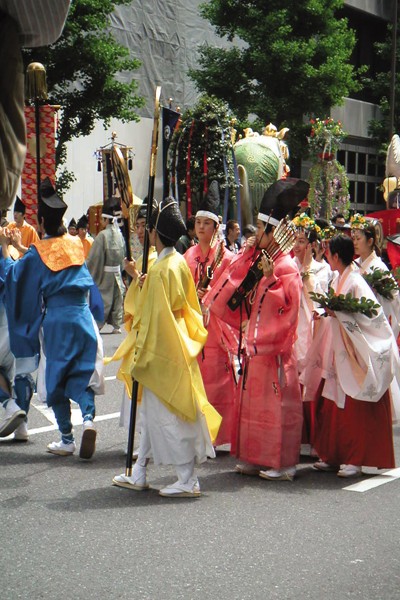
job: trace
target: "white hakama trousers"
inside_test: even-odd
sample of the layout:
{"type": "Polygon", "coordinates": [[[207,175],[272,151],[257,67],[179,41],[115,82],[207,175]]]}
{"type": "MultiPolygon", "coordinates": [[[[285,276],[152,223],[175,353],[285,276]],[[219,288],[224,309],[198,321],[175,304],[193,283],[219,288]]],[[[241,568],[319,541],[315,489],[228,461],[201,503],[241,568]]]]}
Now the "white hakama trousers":
{"type": "Polygon", "coordinates": [[[185,467],[186,465],[205,462],[208,456],[215,457],[215,452],[210,437],[204,415],[199,413],[196,422],[184,421],[167,409],[165,405],[149,389],[144,387],[140,412],[141,416],[141,434],[138,455],[138,463],[140,464],[147,459],[153,458],[155,464],[171,465],[185,467]]]}

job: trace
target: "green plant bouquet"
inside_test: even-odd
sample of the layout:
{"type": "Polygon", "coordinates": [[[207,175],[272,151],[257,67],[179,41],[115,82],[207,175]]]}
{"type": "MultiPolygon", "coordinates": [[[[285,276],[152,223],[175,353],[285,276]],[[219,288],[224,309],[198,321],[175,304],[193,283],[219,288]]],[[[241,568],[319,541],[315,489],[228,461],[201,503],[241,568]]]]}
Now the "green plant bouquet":
{"type": "MultiPolygon", "coordinates": [[[[353,297],[350,293],[336,295],[332,287],[330,287],[327,294],[322,294],[311,292],[309,294],[310,298],[322,308],[326,309],[327,308],[333,311],[338,311],[352,313],[360,313],[370,318],[377,315],[380,305],[371,300],[364,297],[358,298],[353,297]]],[[[327,316],[326,314],[322,316],[327,316]]]]}
{"type": "Polygon", "coordinates": [[[346,134],[340,121],[336,121],[330,117],[325,119],[316,118],[310,121],[311,127],[310,134],[307,138],[309,146],[309,152],[314,163],[310,169],[309,180],[310,187],[308,198],[312,216],[316,218],[321,217],[330,220],[334,214],[341,213],[347,218],[350,206],[349,183],[345,169],[335,158],[335,154],[346,134]]]}
{"type": "Polygon", "coordinates": [[[384,298],[389,300],[393,300],[394,296],[394,292],[399,290],[399,287],[396,281],[390,271],[383,270],[376,267],[373,267],[369,273],[364,273],[363,276],[366,281],[373,290],[384,298]]]}
{"type": "Polygon", "coordinates": [[[340,144],[347,135],[343,129],[341,121],[336,121],[331,117],[329,117],[325,119],[314,118],[310,120],[311,129],[310,134],[307,138],[309,146],[310,152],[316,154],[334,154],[338,149],[340,144]]]}

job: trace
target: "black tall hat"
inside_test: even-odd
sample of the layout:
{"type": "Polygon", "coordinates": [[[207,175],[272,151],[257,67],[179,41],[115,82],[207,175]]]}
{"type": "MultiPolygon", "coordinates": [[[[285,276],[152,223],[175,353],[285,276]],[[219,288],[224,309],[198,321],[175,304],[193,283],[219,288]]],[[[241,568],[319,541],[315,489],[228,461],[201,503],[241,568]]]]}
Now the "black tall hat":
{"type": "Polygon", "coordinates": [[[218,213],[220,205],[220,200],[219,185],[217,181],[213,180],[210,185],[208,192],[201,203],[197,212],[195,216],[202,217],[208,217],[215,221],[215,222],[219,223],[218,213]]]}
{"type": "MultiPolygon", "coordinates": [[[[147,217],[147,208],[148,202],[147,204],[148,197],[146,196],[143,200],[142,204],[139,209],[137,215],[136,219],[146,219],[147,217]]],[[[154,210],[158,205],[157,201],[153,198],[152,210],[154,210]]]]}
{"type": "Polygon", "coordinates": [[[151,220],[151,225],[154,227],[158,234],[171,241],[171,246],[176,244],[178,240],[186,231],[186,227],[177,202],[172,197],[168,197],[162,201],[152,213],[151,220]]]}
{"type": "Polygon", "coordinates": [[[42,216],[47,216],[47,218],[52,218],[56,220],[61,220],[68,207],[66,203],[58,196],[49,178],[45,178],[41,183],[39,188],[40,194],[39,210],[42,216]]]}
{"type": "Polygon", "coordinates": [[[278,225],[279,221],[289,214],[293,209],[297,207],[300,202],[306,198],[309,190],[309,185],[306,181],[294,178],[281,179],[273,183],[266,191],[262,199],[259,210],[258,219],[266,223],[269,223],[275,226],[278,225]]]}
{"type": "Polygon", "coordinates": [[[112,197],[110,198],[104,202],[102,212],[102,216],[112,219],[115,215],[121,211],[121,203],[119,198],[112,197]]]}
{"type": "Polygon", "coordinates": [[[82,228],[86,229],[88,227],[89,221],[87,215],[82,215],[79,219],[76,225],[77,230],[78,229],[82,228]]]}
{"type": "Polygon", "coordinates": [[[17,195],[14,206],[14,212],[18,212],[24,214],[25,214],[26,210],[26,206],[25,205],[17,195]]]}
{"type": "Polygon", "coordinates": [[[76,220],[73,218],[69,221],[68,228],[73,227],[75,227],[76,229],[77,225],[76,220]]]}

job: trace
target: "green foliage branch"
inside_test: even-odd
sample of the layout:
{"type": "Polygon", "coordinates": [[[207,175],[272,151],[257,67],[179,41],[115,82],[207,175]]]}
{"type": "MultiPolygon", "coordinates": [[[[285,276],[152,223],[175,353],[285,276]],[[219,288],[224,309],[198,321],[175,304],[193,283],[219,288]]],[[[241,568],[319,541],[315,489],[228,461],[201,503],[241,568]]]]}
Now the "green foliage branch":
{"type": "Polygon", "coordinates": [[[200,52],[199,68],[190,70],[190,74],[200,91],[213,95],[227,102],[240,120],[245,120],[251,112],[262,124],[272,122],[281,127],[286,126],[290,128],[290,140],[291,156],[299,158],[307,152],[306,138],[309,127],[303,121],[304,115],[327,114],[331,106],[342,104],[344,97],[360,88],[359,77],[363,69],[357,70],[349,63],[355,44],[355,34],[348,26],[346,19],[338,18],[337,11],[343,7],[343,0],[298,0],[291,2],[284,0],[247,0],[211,0],[201,6],[201,13],[215,28],[218,35],[228,42],[226,49],[203,45],[200,52]]]}

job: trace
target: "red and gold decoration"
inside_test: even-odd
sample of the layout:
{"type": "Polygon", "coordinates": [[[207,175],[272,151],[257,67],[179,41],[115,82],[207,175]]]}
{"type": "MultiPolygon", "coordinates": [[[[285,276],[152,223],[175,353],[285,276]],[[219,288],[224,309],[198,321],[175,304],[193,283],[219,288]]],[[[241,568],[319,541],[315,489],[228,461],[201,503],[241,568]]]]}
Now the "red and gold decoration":
{"type": "MultiPolygon", "coordinates": [[[[29,106],[25,108],[25,114],[27,130],[27,153],[21,181],[21,198],[26,207],[25,219],[32,225],[36,226],[37,200],[37,167],[36,142],[35,107],[29,106]]],[[[40,167],[41,179],[48,177],[55,186],[55,143],[56,117],[58,108],[48,105],[44,105],[40,107],[40,167]]]]}
{"type": "Polygon", "coordinates": [[[25,114],[27,133],[27,153],[21,180],[21,198],[26,207],[25,219],[31,224],[36,226],[36,216],[40,182],[48,176],[51,181],[55,186],[55,172],[56,168],[55,155],[55,139],[57,123],[57,112],[60,107],[42,103],[47,99],[46,74],[44,67],[39,63],[31,63],[28,67],[26,77],[26,97],[31,104],[25,107],[25,114]]]}

